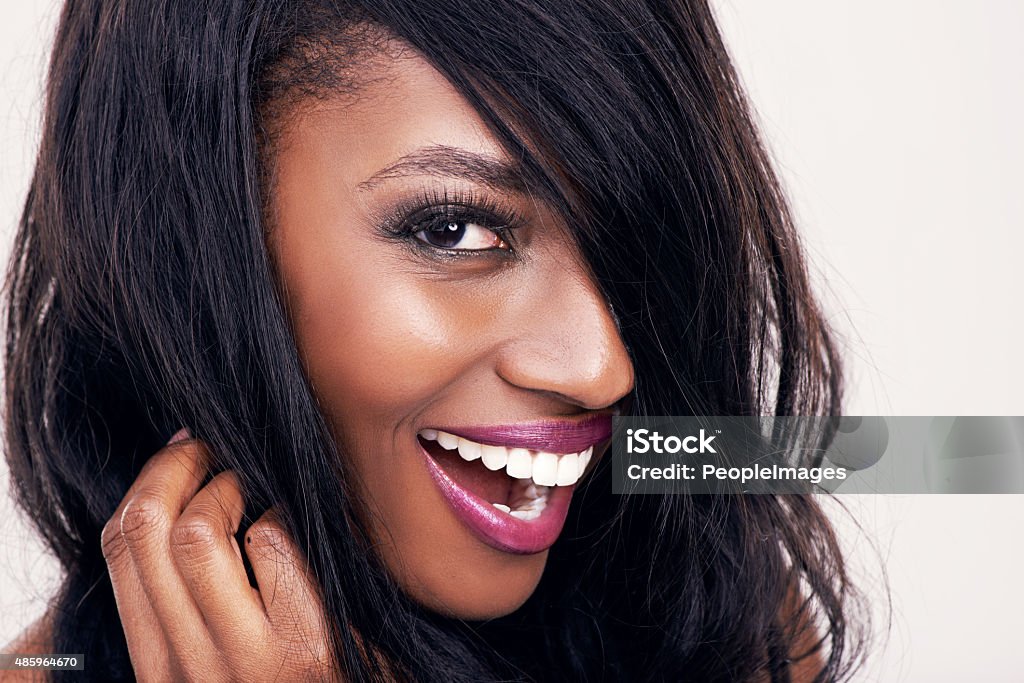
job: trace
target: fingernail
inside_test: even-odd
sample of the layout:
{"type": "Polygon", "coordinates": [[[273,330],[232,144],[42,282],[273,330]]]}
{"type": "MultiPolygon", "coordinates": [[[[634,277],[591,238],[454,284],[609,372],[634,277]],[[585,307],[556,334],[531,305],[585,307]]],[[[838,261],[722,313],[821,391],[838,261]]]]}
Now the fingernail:
{"type": "Polygon", "coordinates": [[[191,438],[191,433],[187,427],[183,427],[171,436],[167,444],[170,445],[178,442],[184,440],[191,438]]]}

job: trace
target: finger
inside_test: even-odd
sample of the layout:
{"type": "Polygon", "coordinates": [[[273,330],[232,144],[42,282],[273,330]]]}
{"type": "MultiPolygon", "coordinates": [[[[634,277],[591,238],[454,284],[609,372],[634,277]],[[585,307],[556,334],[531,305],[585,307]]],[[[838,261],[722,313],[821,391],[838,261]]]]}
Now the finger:
{"type": "Polygon", "coordinates": [[[306,559],[293,541],[274,511],[270,510],[262,516],[246,531],[246,550],[271,627],[275,633],[289,642],[295,654],[304,656],[315,662],[326,663],[328,659],[326,643],[327,630],[320,598],[306,559]]]}
{"type": "Polygon", "coordinates": [[[173,657],[188,663],[203,661],[209,657],[210,642],[201,613],[191,596],[172,559],[170,544],[171,529],[189,500],[194,496],[206,472],[209,455],[204,445],[194,438],[167,446],[151,458],[133,485],[135,492],[128,496],[120,516],[121,536],[134,565],[137,576],[168,641],[173,657]]]}
{"type": "MultiPolygon", "coordinates": [[[[140,474],[120,502],[115,512],[101,532],[101,550],[107,565],[117,608],[131,659],[137,675],[143,676],[144,672],[165,672],[169,670],[170,656],[168,644],[163,634],[163,629],[144,590],[136,567],[121,532],[121,518],[125,507],[145,479],[144,474],[155,468],[165,467],[171,453],[165,448],[147,462],[140,474]]],[[[187,430],[182,430],[173,436],[169,445],[188,437],[187,430]]]]}
{"type": "Polygon", "coordinates": [[[209,632],[215,643],[229,652],[244,653],[250,649],[255,639],[263,639],[269,632],[269,623],[257,590],[250,585],[235,536],[244,514],[244,498],[238,478],[233,472],[227,471],[219,474],[195,495],[173,527],[171,535],[172,554],[176,565],[195,602],[204,616],[209,632]]]}
{"type": "Polygon", "coordinates": [[[191,438],[184,429],[174,435],[169,442],[146,461],[138,474],[122,498],[108,523],[113,522],[114,528],[119,529],[121,516],[127,504],[134,496],[150,474],[151,470],[166,467],[168,461],[175,458],[175,450],[179,444],[191,438]]]}
{"type": "Polygon", "coordinates": [[[148,673],[167,672],[170,665],[170,652],[163,630],[149,601],[121,535],[119,517],[115,517],[103,528],[101,546],[107,564],[119,616],[134,670],[138,679],[143,680],[149,679],[148,673]]]}

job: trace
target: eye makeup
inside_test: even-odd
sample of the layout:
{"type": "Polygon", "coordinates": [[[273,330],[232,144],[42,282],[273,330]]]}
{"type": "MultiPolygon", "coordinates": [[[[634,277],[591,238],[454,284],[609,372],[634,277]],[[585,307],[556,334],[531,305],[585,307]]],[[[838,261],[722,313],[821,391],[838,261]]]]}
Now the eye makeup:
{"type": "Polygon", "coordinates": [[[507,200],[471,189],[427,188],[398,200],[378,221],[378,230],[382,237],[401,241],[421,255],[446,260],[490,256],[513,258],[518,256],[515,232],[527,224],[527,219],[507,200]],[[466,248],[475,241],[486,244],[484,248],[466,248]],[[494,236],[491,240],[486,237],[485,232],[494,236]]]}

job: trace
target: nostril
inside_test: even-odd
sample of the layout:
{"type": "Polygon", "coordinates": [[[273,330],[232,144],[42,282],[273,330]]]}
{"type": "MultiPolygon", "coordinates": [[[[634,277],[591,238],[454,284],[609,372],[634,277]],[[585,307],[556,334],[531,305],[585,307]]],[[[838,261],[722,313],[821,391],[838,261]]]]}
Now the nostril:
{"type": "Polygon", "coordinates": [[[524,297],[512,317],[506,320],[508,336],[503,340],[495,357],[497,375],[513,386],[557,397],[561,401],[588,410],[603,410],[615,404],[632,391],[634,380],[633,363],[621,333],[622,320],[609,298],[605,297],[595,280],[578,268],[567,267],[554,274],[544,296],[524,297]]]}
{"type": "Polygon", "coordinates": [[[587,339],[578,339],[576,343],[559,345],[557,350],[534,337],[506,347],[500,356],[496,370],[499,377],[515,387],[551,396],[562,402],[588,410],[604,410],[617,405],[632,392],[634,381],[633,364],[620,341],[604,339],[591,344],[587,339]]]}

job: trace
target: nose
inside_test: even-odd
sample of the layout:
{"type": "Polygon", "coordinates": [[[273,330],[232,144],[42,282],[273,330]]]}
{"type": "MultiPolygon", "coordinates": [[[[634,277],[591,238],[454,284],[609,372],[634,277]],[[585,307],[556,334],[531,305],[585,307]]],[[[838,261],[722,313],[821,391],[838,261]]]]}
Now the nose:
{"type": "Polygon", "coordinates": [[[511,322],[510,334],[498,355],[497,372],[505,381],[517,387],[556,396],[560,400],[590,410],[609,407],[627,395],[634,387],[634,368],[611,309],[592,278],[580,269],[563,269],[542,295],[531,296],[511,322]]]}

